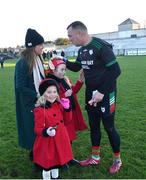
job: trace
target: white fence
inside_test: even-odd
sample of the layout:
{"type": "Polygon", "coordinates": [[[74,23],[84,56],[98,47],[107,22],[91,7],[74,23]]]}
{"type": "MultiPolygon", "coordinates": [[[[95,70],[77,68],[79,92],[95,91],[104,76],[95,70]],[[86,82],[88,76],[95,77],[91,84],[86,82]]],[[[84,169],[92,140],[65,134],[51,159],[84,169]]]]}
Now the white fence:
{"type": "MultiPolygon", "coordinates": [[[[143,48],[136,48],[132,49],[113,49],[115,55],[117,56],[121,56],[136,55],[146,55],[146,47],[145,49],[143,48]]],[[[75,50],[71,50],[65,51],[65,56],[68,57],[76,57],[78,54],[78,50],[77,49],[75,50]]]]}
{"type": "Polygon", "coordinates": [[[123,55],[121,56],[134,55],[146,55],[146,48],[144,49],[140,49],[137,48],[133,49],[114,49],[114,53],[116,56],[120,56],[123,55]]]}

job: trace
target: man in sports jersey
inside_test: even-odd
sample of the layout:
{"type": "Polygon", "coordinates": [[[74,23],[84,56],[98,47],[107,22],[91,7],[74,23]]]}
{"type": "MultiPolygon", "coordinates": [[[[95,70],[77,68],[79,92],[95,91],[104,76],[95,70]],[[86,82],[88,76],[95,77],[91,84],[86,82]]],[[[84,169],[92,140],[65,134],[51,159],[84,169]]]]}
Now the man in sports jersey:
{"type": "Polygon", "coordinates": [[[101,135],[100,124],[101,120],[106,131],[109,139],[109,141],[113,151],[113,163],[109,169],[109,173],[113,174],[119,171],[121,167],[122,163],[120,156],[120,137],[116,129],[115,130],[114,120],[116,100],[116,80],[121,73],[120,68],[117,61],[112,49],[111,45],[105,41],[98,38],[92,37],[88,34],[87,27],[83,23],[79,21],[74,21],[76,22],[71,23],[67,28],[69,40],[76,46],[81,46],[78,52],[77,60],[74,62],[67,61],[66,64],[68,69],[72,71],[77,72],[83,68],[85,79],[86,89],[85,98],[86,108],[88,115],[89,119],[90,131],[92,147],[91,156],[87,159],[83,161],[79,161],[81,166],[98,165],[100,162],[100,147],[101,135]]]}

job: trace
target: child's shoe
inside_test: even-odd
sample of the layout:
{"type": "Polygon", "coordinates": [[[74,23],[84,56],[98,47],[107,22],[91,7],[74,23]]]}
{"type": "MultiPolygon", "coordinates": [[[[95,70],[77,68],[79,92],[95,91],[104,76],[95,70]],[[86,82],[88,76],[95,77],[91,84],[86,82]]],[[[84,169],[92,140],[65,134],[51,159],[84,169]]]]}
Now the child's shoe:
{"type": "Polygon", "coordinates": [[[77,160],[75,159],[73,159],[67,163],[69,166],[76,165],[80,166],[80,162],[77,160]]]}

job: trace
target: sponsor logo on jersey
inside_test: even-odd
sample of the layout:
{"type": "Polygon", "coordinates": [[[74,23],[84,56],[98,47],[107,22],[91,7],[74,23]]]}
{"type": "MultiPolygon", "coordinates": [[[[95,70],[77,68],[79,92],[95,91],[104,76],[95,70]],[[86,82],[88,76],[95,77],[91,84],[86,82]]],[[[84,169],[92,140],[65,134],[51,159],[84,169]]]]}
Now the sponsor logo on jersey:
{"type": "Polygon", "coordinates": [[[93,49],[89,50],[89,54],[92,55],[93,54],[93,50],[91,50],[93,49]]]}

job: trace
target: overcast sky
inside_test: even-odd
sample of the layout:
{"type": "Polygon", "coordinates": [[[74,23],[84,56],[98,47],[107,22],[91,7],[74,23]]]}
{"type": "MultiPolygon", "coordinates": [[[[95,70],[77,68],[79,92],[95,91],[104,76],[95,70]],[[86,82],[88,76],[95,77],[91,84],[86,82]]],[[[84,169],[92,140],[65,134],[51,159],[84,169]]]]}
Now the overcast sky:
{"type": "Polygon", "coordinates": [[[40,34],[44,36],[45,40],[53,40],[59,37],[67,37],[66,28],[70,23],[74,21],[79,20],[85,23],[88,28],[89,33],[92,34],[107,32],[118,31],[118,24],[119,24],[128,18],[131,18],[140,23],[142,28],[146,22],[146,0],[0,0],[0,37],[0,47],[15,47],[18,45],[23,45],[24,43],[25,35],[28,28],[33,28],[37,30],[40,34]]]}

